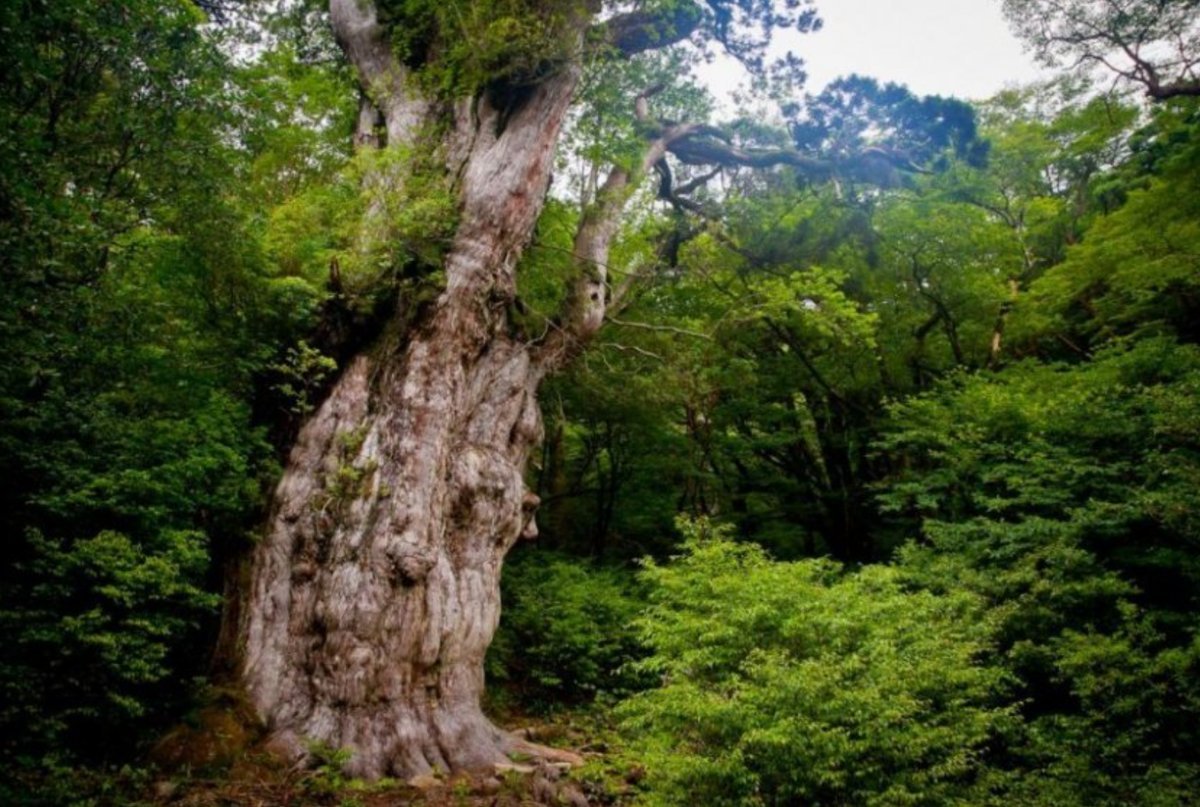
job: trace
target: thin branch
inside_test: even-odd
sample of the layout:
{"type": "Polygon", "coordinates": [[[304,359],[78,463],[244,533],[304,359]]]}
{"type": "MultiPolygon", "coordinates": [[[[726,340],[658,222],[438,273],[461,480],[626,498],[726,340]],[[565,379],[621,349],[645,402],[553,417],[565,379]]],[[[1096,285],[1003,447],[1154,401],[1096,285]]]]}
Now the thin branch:
{"type": "Polygon", "coordinates": [[[678,327],[665,325],[658,325],[647,323],[624,320],[611,316],[606,316],[605,321],[619,326],[654,331],[671,333],[710,341],[714,340],[711,335],[678,327]]]}
{"type": "Polygon", "coordinates": [[[610,347],[622,352],[628,352],[633,353],[665,363],[666,359],[662,356],[653,352],[637,346],[624,345],[612,342],[604,342],[596,346],[602,348],[610,347]]]}
{"type": "Polygon", "coordinates": [[[679,196],[685,196],[693,192],[706,184],[720,174],[724,170],[724,166],[718,165],[711,171],[696,177],[680,185],[675,189],[674,193],[679,196]]]}
{"type": "Polygon", "coordinates": [[[644,122],[649,119],[649,99],[663,91],[666,85],[662,83],[658,83],[644,90],[636,96],[634,107],[636,120],[644,122]]]}

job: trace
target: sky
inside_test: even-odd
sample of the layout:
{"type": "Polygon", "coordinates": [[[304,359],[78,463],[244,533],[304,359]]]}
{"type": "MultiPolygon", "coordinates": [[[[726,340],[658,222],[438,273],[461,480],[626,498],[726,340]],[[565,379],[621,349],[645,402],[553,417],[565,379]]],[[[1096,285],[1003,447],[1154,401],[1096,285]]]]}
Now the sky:
{"type": "MultiPolygon", "coordinates": [[[[835,77],[856,72],[883,80],[906,84],[914,93],[947,95],[980,100],[1011,84],[1037,80],[1040,71],[1011,32],[1001,13],[1001,0],[818,0],[817,7],[824,22],[823,29],[813,34],[789,36],[780,46],[794,51],[805,60],[810,79],[805,90],[816,93],[835,77]]],[[[725,82],[715,75],[712,88],[718,92],[725,82]]]]}

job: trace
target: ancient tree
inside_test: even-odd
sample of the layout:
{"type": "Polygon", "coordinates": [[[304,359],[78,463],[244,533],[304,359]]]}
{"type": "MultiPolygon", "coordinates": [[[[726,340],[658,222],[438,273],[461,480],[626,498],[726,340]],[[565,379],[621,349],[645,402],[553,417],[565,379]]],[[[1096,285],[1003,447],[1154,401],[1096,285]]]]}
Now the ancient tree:
{"type": "MultiPolygon", "coordinates": [[[[648,51],[707,40],[755,69],[772,28],[815,26],[815,17],[795,0],[722,0],[601,3],[597,0],[447,4],[420,0],[331,0],[330,15],[337,41],[357,73],[362,95],[357,143],[402,155],[365,181],[396,195],[418,182],[447,195],[452,223],[436,271],[441,283],[435,298],[416,305],[403,299],[380,338],[346,363],[334,388],[301,430],[273,499],[265,535],[255,551],[241,624],[242,679],[250,699],[282,752],[300,755],[311,740],[354,749],[349,772],[367,777],[486,766],[504,759],[518,744],[482,714],[483,660],[500,615],[499,578],[504,556],[520,538],[534,536],[537,498],[524,487],[527,456],[543,435],[537,395],[539,383],[580,351],[600,328],[615,292],[608,279],[608,251],[627,201],[647,173],[668,171],[667,154],[687,164],[809,165],[795,150],[756,150],[706,125],[655,120],[650,112],[654,86],[628,101],[644,137],[639,157],[614,164],[580,218],[574,244],[575,279],[560,313],[538,333],[528,334],[514,322],[517,262],[530,239],[547,193],[557,142],[587,64],[604,59],[634,59],[648,51]],[[486,41],[464,41],[463,12],[485,20],[486,41]]],[[[386,215],[386,205],[369,207],[367,217],[386,215]]],[[[683,203],[665,180],[663,194],[683,203]]]]}

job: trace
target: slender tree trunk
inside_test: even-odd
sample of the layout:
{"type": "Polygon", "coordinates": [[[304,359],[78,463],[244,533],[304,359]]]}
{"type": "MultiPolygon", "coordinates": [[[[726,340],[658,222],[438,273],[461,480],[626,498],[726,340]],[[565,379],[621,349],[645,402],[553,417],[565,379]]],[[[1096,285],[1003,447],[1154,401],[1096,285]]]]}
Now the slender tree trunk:
{"type": "Polygon", "coordinates": [[[544,459],[540,479],[541,484],[539,493],[543,499],[540,522],[556,548],[566,546],[571,538],[569,531],[569,508],[572,489],[569,474],[566,433],[566,419],[560,400],[556,411],[551,411],[550,428],[546,438],[543,455],[544,459]]]}

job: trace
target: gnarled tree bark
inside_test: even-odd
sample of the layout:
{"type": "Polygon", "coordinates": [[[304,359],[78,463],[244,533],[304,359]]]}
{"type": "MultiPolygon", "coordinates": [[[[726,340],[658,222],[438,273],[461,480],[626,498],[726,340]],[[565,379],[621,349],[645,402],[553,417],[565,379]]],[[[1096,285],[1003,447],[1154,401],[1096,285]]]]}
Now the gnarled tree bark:
{"type": "Polygon", "coordinates": [[[244,683],[252,704],[268,725],[276,749],[300,756],[310,741],[354,749],[347,770],[367,778],[485,766],[502,760],[518,743],[492,726],[482,713],[483,659],[500,616],[499,575],[504,555],[520,537],[536,534],[531,511],[537,500],[524,486],[522,469],[542,430],[535,394],[547,366],[511,334],[506,312],[515,295],[514,267],[542,208],[559,129],[579,74],[570,62],[530,89],[518,108],[498,108],[485,94],[448,112],[425,99],[393,56],[371,6],[358,0],[333,0],[331,11],[339,41],[359,72],[364,90],[384,121],[387,143],[415,146],[435,123],[449,127],[438,148],[459,199],[459,223],[445,258],[445,291],[407,327],[351,361],[327,399],[301,431],[274,496],[268,529],[252,560],[251,588],[243,619],[244,683]]]}
{"type": "MultiPolygon", "coordinates": [[[[608,248],[624,205],[641,177],[674,145],[701,131],[693,127],[667,127],[649,140],[641,164],[614,169],[581,220],[574,247],[578,278],[567,307],[545,337],[524,342],[508,316],[516,297],[515,266],[543,207],[560,128],[579,80],[583,49],[600,46],[626,53],[667,45],[691,34],[700,16],[673,13],[656,32],[655,18],[640,12],[590,28],[591,3],[566,4],[571,47],[536,79],[498,93],[484,88],[456,101],[429,97],[412,69],[399,61],[370,0],[331,0],[330,15],[339,44],[355,68],[364,97],[356,141],[362,147],[400,147],[435,157],[457,202],[458,221],[444,257],[445,286],[435,301],[397,319],[375,346],[350,361],[328,397],[301,430],[273,498],[267,529],[251,560],[250,589],[240,611],[241,679],[251,703],[266,724],[276,750],[301,757],[310,743],[353,750],[346,772],[368,778],[490,766],[526,745],[493,726],[481,711],[484,655],[499,621],[501,564],[515,541],[537,534],[532,515],[538,498],[524,486],[524,465],[543,432],[536,394],[541,380],[576,354],[603,323],[609,295],[606,273],[608,248]]],[[[394,192],[405,177],[388,175],[377,186],[394,192]]]]}

